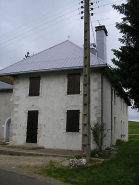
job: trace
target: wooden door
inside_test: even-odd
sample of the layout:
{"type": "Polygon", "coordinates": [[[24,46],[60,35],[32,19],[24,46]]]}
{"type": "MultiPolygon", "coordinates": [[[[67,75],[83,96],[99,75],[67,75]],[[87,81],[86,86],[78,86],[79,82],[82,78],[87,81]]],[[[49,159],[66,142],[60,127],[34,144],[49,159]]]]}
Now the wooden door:
{"type": "Polygon", "coordinates": [[[26,142],[29,143],[37,143],[37,136],[38,122],[38,111],[28,111],[28,115],[27,126],[27,133],[26,142]]]}

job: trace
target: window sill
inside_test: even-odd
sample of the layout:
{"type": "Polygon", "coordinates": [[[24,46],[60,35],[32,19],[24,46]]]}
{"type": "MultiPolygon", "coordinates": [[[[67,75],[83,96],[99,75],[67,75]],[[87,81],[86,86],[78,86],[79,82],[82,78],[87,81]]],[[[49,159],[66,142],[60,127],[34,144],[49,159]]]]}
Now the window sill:
{"type": "Polygon", "coordinates": [[[27,98],[32,99],[38,99],[42,97],[43,96],[27,96],[27,98]]]}
{"type": "Polygon", "coordinates": [[[79,132],[68,132],[64,131],[66,132],[62,132],[64,133],[72,135],[70,134],[77,134],[75,135],[80,134],[81,134],[80,130],[79,132]]]}
{"type": "Polygon", "coordinates": [[[79,96],[83,94],[81,93],[79,94],[65,94],[68,96],[79,96]]]}

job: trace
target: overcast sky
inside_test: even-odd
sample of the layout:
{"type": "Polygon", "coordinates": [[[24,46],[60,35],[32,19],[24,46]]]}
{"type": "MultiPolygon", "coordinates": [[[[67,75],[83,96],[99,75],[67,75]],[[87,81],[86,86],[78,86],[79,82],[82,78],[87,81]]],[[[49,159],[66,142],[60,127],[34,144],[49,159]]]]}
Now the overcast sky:
{"type": "MultiPolygon", "coordinates": [[[[35,54],[46,49],[62,42],[68,39],[74,43],[82,47],[84,39],[83,36],[84,35],[83,20],[79,18],[82,16],[80,13],[82,11],[80,7],[81,7],[80,0],[0,0],[0,70],[23,59],[28,50],[31,54],[35,54]]],[[[119,32],[115,27],[115,22],[121,22],[121,16],[117,11],[112,8],[112,4],[118,4],[125,3],[126,0],[101,0],[93,5],[94,10],[91,12],[95,14],[91,18],[91,27],[90,33],[91,39],[91,43],[95,43],[95,26],[98,26],[100,24],[106,26],[108,32],[107,43],[107,52],[108,64],[112,65],[111,59],[114,57],[111,49],[118,49],[120,46],[120,42],[118,40],[121,36],[119,32]]],[[[129,120],[139,120],[139,114],[136,110],[132,110],[129,107],[129,120]]]]}

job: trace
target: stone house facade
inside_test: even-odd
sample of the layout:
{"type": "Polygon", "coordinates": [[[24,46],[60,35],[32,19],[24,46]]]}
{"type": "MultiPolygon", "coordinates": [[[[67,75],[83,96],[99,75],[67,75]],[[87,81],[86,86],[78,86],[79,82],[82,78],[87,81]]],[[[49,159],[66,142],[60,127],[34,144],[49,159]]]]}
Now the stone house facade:
{"type": "MultiPolygon", "coordinates": [[[[10,145],[33,144],[43,146],[46,148],[53,148],[75,150],[82,150],[82,117],[83,95],[83,49],[74,44],[69,41],[66,41],[62,43],[26,59],[19,62],[0,71],[0,79],[4,81],[6,78],[13,82],[13,91],[11,115],[11,124],[10,145]]],[[[91,69],[90,74],[90,88],[91,99],[90,103],[91,111],[90,119],[92,127],[97,122],[104,123],[105,129],[109,129],[109,130],[103,144],[105,147],[114,144],[118,138],[119,139],[128,140],[128,105],[130,105],[129,101],[123,99],[117,96],[118,89],[113,86],[106,69],[108,66],[105,60],[106,56],[105,39],[100,39],[102,40],[97,39],[99,43],[102,41],[101,47],[104,47],[104,49],[97,48],[98,57],[90,53],[90,65],[91,69]]],[[[99,37],[103,38],[106,34],[104,27],[99,27],[97,30],[99,37]]],[[[96,147],[95,143],[91,140],[91,149],[96,147]]],[[[123,93],[123,89],[119,90],[123,93]]]]}
{"type": "Polygon", "coordinates": [[[11,105],[12,93],[13,89],[12,85],[6,84],[8,83],[0,82],[0,142],[5,141],[9,142],[10,138],[10,132],[11,116],[11,105]]]}

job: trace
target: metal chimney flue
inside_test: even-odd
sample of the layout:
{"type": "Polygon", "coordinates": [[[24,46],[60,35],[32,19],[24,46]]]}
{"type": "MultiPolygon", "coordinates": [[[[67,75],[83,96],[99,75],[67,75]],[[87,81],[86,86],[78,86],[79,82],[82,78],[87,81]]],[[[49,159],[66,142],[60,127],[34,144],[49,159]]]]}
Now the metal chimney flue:
{"type": "Polygon", "coordinates": [[[96,44],[94,43],[90,43],[90,53],[91,53],[96,56],[96,44]]]}
{"type": "Polygon", "coordinates": [[[95,27],[96,35],[96,45],[97,57],[101,58],[103,61],[107,62],[107,42],[106,38],[108,35],[108,33],[106,27],[104,25],[100,25],[100,26],[95,27]]]}

